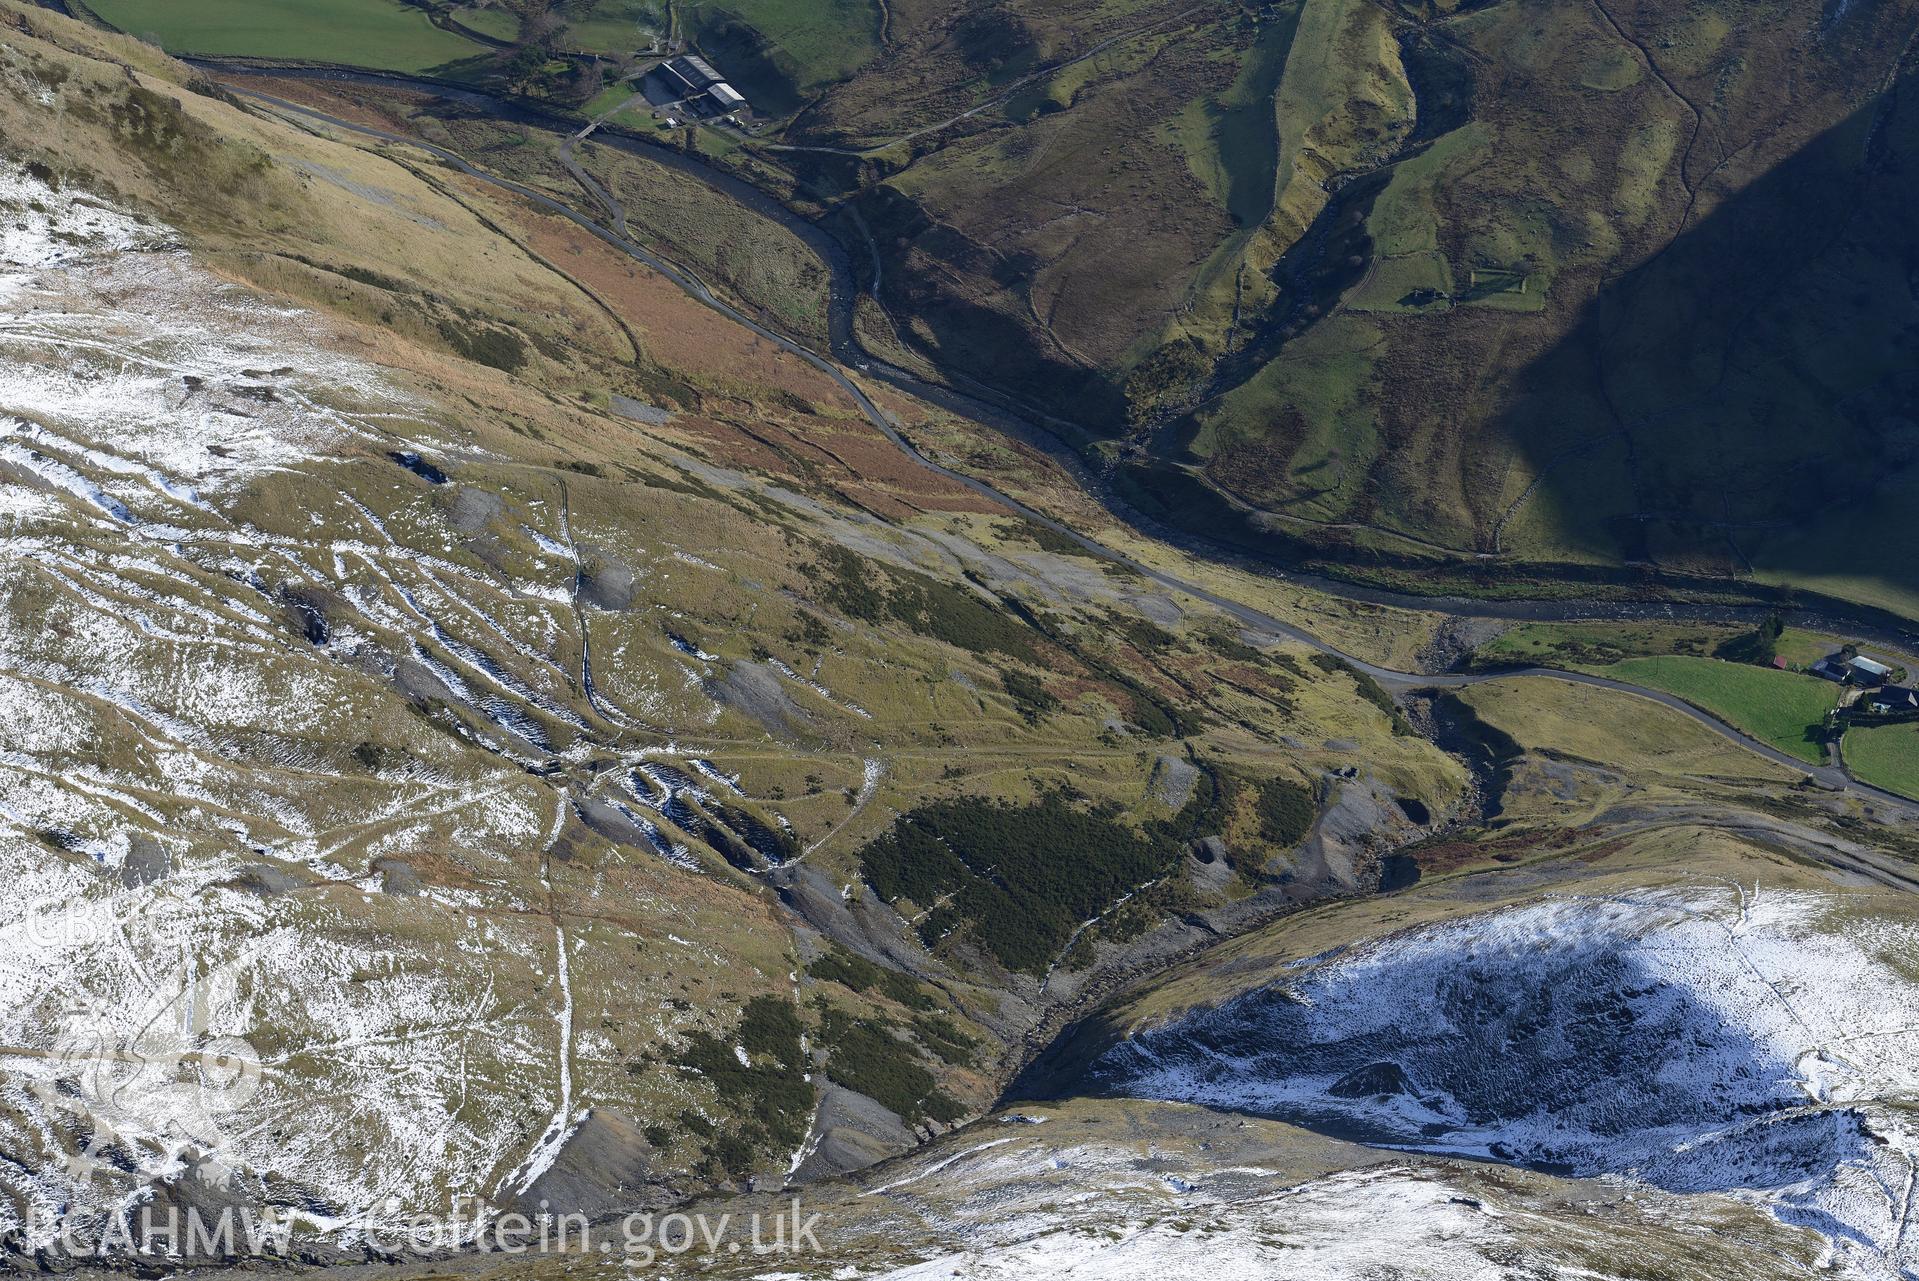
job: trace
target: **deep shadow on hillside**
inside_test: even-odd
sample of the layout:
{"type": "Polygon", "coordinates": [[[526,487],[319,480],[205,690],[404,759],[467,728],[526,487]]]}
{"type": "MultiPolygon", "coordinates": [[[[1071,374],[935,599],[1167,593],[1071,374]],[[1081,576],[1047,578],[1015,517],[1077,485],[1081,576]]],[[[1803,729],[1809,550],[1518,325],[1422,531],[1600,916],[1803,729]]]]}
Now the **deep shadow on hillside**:
{"type": "Polygon", "coordinates": [[[1353,1142],[1475,1155],[1574,1178],[1626,1173],[1672,1192],[1775,1188],[1829,1177],[1842,1166],[1866,1162],[1868,1141],[1857,1114],[1840,1111],[1801,1114],[1803,1095],[1765,983],[1744,973],[1738,949],[1713,952],[1711,935],[1686,922],[1646,939],[1628,932],[1656,919],[1657,907],[1635,904],[1608,908],[1583,923],[1566,918],[1592,908],[1528,908],[1400,934],[1300,967],[1281,984],[1259,987],[1105,1046],[1085,1067],[1077,1085],[1084,1093],[1171,1100],[1277,1119],[1353,1142]]]}
{"type": "MultiPolygon", "coordinates": [[[[1835,511],[1899,503],[1919,441],[1919,371],[1913,359],[1919,335],[1919,225],[1909,215],[1919,191],[1919,99],[1908,76],[1892,92],[1837,125],[1722,205],[1654,257],[1603,290],[1565,339],[1522,372],[1489,431],[1508,437],[1545,476],[1533,498],[1585,549],[1612,560],[1646,561],[1700,573],[1745,573],[1763,544],[1794,531],[1813,530],[1835,511]]],[[[1919,571],[1895,558],[1874,558],[1873,571],[1909,584],[1919,583],[1919,571]]]]}
{"type": "MultiPolygon", "coordinates": [[[[1742,576],[1770,559],[1795,573],[1852,567],[1898,586],[1919,586],[1919,570],[1908,559],[1859,549],[1900,538],[1919,444],[1919,230],[1908,214],[1919,194],[1919,98],[1909,77],[1719,205],[1642,265],[1603,284],[1557,342],[1510,374],[1485,367],[1533,317],[1498,320],[1462,309],[1390,322],[1395,368],[1418,376],[1373,389],[1393,414],[1417,420],[1420,433],[1456,434],[1481,552],[1505,552],[1498,561],[1393,548],[1354,529],[1272,523],[1230,502],[1188,469],[1154,457],[1129,461],[1115,478],[1124,498],[1153,518],[1179,530],[1281,563],[1418,590],[1508,593],[1557,585],[1691,591],[1742,576]],[[1517,504],[1501,459],[1544,478],[1517,504]],[[1842,517],[1854,538],[1819,536],[1842,517]]],[[[1417,511],[1417,495],[1445,480],[1419,471],[1433,452],[1385,450],[1368,482],[1384,503],[1417,511]]]]}
{"type": "MultiPolygon", "coordinates": [[[[1055,412],[1066,409],[1077,423],[1124,422],[1125,402],[1119,391],[1094,371],[1070,364],[1040,342],[1025,324],[944,284],[942,273],[907,269],[899,259],[889,259],[883,274],[887,305],[899,315],[913,317],[923,330],[922,338],[943,364],[971,378],[981,378],[1000,391],[1055,412]]],[[[911,247],[924,262],[938,264],[959,279],[981,279],[997,290],[1019,290],[1046,264],[1029,253],[1004,254],[977,244],[952,228],[937,223],[912,201],[887,187],[876,187],[863,196],[860,207],[878,245],[911,247]]]]}

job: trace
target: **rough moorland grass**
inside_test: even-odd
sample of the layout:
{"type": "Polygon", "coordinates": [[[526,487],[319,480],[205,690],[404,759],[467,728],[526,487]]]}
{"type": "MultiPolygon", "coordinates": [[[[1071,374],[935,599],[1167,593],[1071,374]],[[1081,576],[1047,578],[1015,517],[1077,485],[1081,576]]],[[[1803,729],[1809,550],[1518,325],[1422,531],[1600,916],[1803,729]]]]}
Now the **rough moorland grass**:
{"type": "Polygon", "coordinates": [[[1687,626],[1602,622],[1543,622],[1515,625],[1477,649],[1477,657],[1484,663],[1532,663],[1548,666],[1595,669],[1633,658],[1667,655],[1705,657],[1738,634],[1735,628],[1707,625],[1687,626]]]}
{"type": "Polygon", "coordinates": [[[1529,751],[1570,755],[1655,781],[1675,781],[1684,776],[1747,777],[1777,782],[1791,782],[1787,767],[1766,762],[1679,713],[1624,693],[1539,679],[1519,678],[1484,683],[1459,692],[1459,696],[1477,715],[1479,724],[1505,738],[1484,742],[1487,757],[1495,761],[1529,751]]]}
{"type": "MultiPolygon", "coordinates": [[[[771,311],[786,329],[815,341],[826,340],[829,273],[814,253],[788,229],[737,204],[689,176],[614,147],[590,145],[581,150],[589,169],[607,183],[626,208],[630,226],[660,240],[671,255],[734,292],[741,300],[771,311]]],[[[651,128],[650,114],[642,108],[615,121],[627,125],[637,118],[641,128],[651,128]]]]}
{"type": "Polygon", "coordinates": [[[91,0],[88,7],[109,23],[139,37],[153,36],[169,52],[213,55],[279,57],[422,73],[484,53],[484,47],[432,25],[423,10],[405,7],[393,0],[158,0],[91,0]]]}
{"type": "Polygon", "coordinates": [[[876,54],[880,15],[872,0],[726,0],[689,6],[693,22],[703,28],[733,17],[757,31],[792,77],[796,88],[804,89],[847,79],[876,54]]]}
{"type": "Polygon", "coordinates": [[[1844,758],[1849,771],[1859,779],[1905,796],[1919,798],[1919,724],[1904,724],[1850,730],[1843,741],[1844,758]]]}
{"type": "Polygon", "coordinates": [[[845,614],[871,622],[894,619],[921,633],[976,654],[992,652],[1037,663],[1032,633],[1012,617],[989,606],[972,592],[909,570],[893,569],[891,587],[875,579],[872,566],[853,552],[831,545],[822,547],[818,563],[809,571],[819,584],[822,599],[845,614]]]}
{"type": "Polygon", "coordinates": [[[1810,763],[1823,763],[1825,752],[1819,736],[1824,717],[1837,703],[1837,687],[1812,677],[1706,658],[1664,656],[1629,659],[1605,669],[1605,674],[1679,696],[1774,747],[1810,763]]]}

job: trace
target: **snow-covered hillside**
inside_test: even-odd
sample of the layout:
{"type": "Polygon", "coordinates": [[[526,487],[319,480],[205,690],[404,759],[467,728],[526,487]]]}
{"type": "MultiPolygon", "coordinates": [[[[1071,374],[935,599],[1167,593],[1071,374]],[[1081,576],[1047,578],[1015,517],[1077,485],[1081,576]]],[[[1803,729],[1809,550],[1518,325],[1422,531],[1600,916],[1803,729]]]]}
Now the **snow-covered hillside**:
{"type": "Polygon", "coordinates": [[[1293,977],[1145,1032],[1107,1052],[1093,1069],[1097,1081],[1120,1093],[1265,1114],[1377,1145],[1479,1156],[1577,1176],[1619,1176],[1673,1192],[1721,1192],[1759,1199],[1782,1220],[1818,1228],[1854,1266],[1878,1274],[1919,1259],[1907,1232],[1916,1135],[1905,1108],[1919,1096],[1919,1038],[1910,1015],[1919,1005],[1919,937],[1908,915],[1877,915],[1862,896],[1717,887],[1549,900],[1420,928],[1296,962],[1293,977]]]}
{"type": "MultiPolygon", "coordinates": [[[[1243,1281],[1355,1281],[1382,1276],[1417,1281],[1520,1275],[1625,1281],[1649,1261],[1631,1250],[1607,1267],[1606,1229],[1546,1217],[1510,1201],[1493,1201],[1469,1180],[1402,1166],[1350,1171],[1292,1184],[1263,1170],[1232,1171],[1205,1190],[1169,1185],[1162,1201],[1147,1188],[1129,1186],[1086,1160],[1103,1154],[1079,1149],[1055,1157],[1086,1180],[1078,1205],[978,1206],[963,1220],[971,1243],[911,1265],[872,1274],[888,1281],[927,1281],[962,1276],[971,1281],[1024,1281],[1033,1277],[1068,1277],[1097,1281],[1153,1277],[1243,1281]]],[[[1778,1257],[1758,1275],[1792,1276],[1791,1263],[1778,1257]]],[[[1661,1208],[1670,1228],[1692,1227],[1667,1205],[1661,1208]]]]}
{"type": "Polygon", "coordinates": [[[819,1238],[830,1257],[762,1263],[690,1259],[684,1275],[886,1281],[1167,1278],[1171,1281],[1495,1281],[1608,1281],[1655,1277],[1711,1277],[1718,1281],[1790,1281],[1812,1272],[1823,1250],[1817,1237],[1733,1200],[1578,1182],[1484,1163],[1369,1150],[1271,1121],[1229,1116],[1181,1104],[1084,1098],[1020,1107],[868,1173],[854,1188],[811,1188],[806,1207],[820,1214],[819,1238]]]}
{"type": "MultiPolygon", "coordinates": [[[[435,406],[353,355],[321,316],[268,302],[205,271],[168,228],[0,161],[0,883],[0,1228],[41,1244],[60,1218],[95,1226],[167,1181],[298,1211],[303,1229],[342,1241],[462,1196],[508,1200],[533,1184],[588,1107],[701,1107],[699,1087],[671,1069],[629,1071],[635,1049],[723,1019],[729,1011],[668,1004],[692,981],[754,987],[738,957],[695,928],[675,888],[699,869],[636,769],[681,759],[672,749],[636,748],[582,786],[562,770],[635,724],[640,665],[596,689],[587,670],[573,533],[556,504],[525,497],[514,514],[551,530],[486,564],[460,539],[508,510],[498,493],[461,485],[419,458],[443,430],[435,406]],[[632,863],[576,875],[561,867],[594,821],[632,839],[632,863]]],[[[705,721],[716,715],[695,664],[672,665],[670,678],[705,721]]],[[[673,818],[694,825],[707,794],[691,787],[673,818]]]]}

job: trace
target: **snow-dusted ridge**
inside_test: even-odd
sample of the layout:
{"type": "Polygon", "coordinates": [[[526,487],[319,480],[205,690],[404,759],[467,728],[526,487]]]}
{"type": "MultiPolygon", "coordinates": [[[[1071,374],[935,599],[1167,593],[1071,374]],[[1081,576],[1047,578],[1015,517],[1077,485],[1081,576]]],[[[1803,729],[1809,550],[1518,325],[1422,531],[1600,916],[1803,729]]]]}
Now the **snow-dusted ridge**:
{"type": "Polygon", "coordinates": [[[1059,1276],[1090,1281],[1187,1281],[1641,1281],[1653,1277],[1709,1277],[1756,1281],[1799,1281],[1816,1267],[1822,1251],[1817,1239],[1728,1198],[1687,1196],[1410,1154],[1377,1153],[1266,1121],[1229,1118],[1184,1105],[1078,1098],[1002,1116],[989,1129],[960,1132],[866,1175],[862,1186],[835,1197],[830,1188],[814,1188],[825,1224],[821,1235],[852,1246],[839,1269],[721,1270],[722,1275],[768,1281],[830,1276],[846,1281],[1018,1281],[1059,1276]]]}
{"type": "MultiPolygon", "coordinates": [[[[190,1168],[212,1174],[222,1196],[301,1204],[304,1234],[347,1244],[463,1195],[527,1184],[563,1149],[571,1121],[633,1080],[604,1047],[577,1064],[576,1001],[598,1028],[611,1001],[640,1000],[647,980],[630,975],[619,996],[587,992],[609,948],[631,956],[634,938],[609,925],[583,943],[528,879],[524,856],[549,829],[559,792],[535,772],[575,762],[617,704],[569,686],[579,641],[572,556],[513,575],[459,562],[445,513],[383,455],[398,434],[436,421],[393,374],[338,351],[321,316],[275,305],[204,272],[171,232],[0,162],[0,880],[0,1153],[0,1229],[41,1245],[63,1219],[85,1232],[190,1168]],[[212,1097],[179,1085],[180,1067],[217,1042],[249,1088],[212,1097]],[[408,711],[444,694],[475,718],[425,730],[408,711]],[[284,505],[262,530],[261,494],[284,505]]],[[[678,913],[632,876],[616,891],[636,923],[678,913]]],[[[697,869],[698,859],[630,810],[664,862],[697,869]]],[[[684,973],[729,965],[724,948],[703,946],[680,962],[684,973]]]]}
{"type": "Polygon", "coordinates": [[[43,439],[24,442],[50,454],[47,441],[69,445],[80,455],[63,461],[101,471],[100,487],[115,500],[136,508],[157,489],[174,506],[205,507],[203,500],[266,470],[285,468],[332,450],[364,431],[355,414],[395,411],[404,403],[376,367],[314,343],[311,313],[275,305],[201,270],[168,229],[140,222],[72,189],[56,190],[14,165],[0,160],[0,411],[43,439]]]}
{"type": "Polygon", "coordinates": [[[1099,1059],[1094,1078],[1116,1092],[1268,1115],[1377,1145],[1495,1159],[1569,1175],[1622,1177],[1674,1192],[1724,1192],[1760,1201],[1782,1220],[1820,1230],[1859,1272],[1889,1276],[1919,1259],[1906,1233],[1907,1189],[1919,1138],[1904,1109],[1919,1096],[1919,1038],[1909,1015],[1919,1002],[1919,936],[1906,920],[1861,914],[1856,899],[1841,895],[1687,889],[1620,897],[1555,899],[1410,930],[1303,962],[1283,981],[1139,1034],[1099,1059]]]}

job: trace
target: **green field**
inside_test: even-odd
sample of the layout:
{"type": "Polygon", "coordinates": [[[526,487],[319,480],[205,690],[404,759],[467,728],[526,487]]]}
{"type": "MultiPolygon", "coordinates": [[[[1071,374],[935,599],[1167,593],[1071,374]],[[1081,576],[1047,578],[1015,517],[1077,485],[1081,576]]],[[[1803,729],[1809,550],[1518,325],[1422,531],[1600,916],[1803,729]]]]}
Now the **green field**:
{"type": "Polygon", "coordinates": [[[1173,133],[1194,174],[1232,216],[1238,227],[1249,228],[1263,224],[1274,206],[1278,155],[1278,120],[1273,103],[1291,44],[1294,22],[1284,21],[1269,24],[1244,56],[1238,73],[1228,90],[1217,97],[1195,100],[1171,122],[1173,133]]]}
{"type": "Polygon", "coordinates": [[[415,73],[441,70],[486,52],[481,45],[433,26],[423,11],[402,6],[395,0],[92,0],[88,7],[107,22],[138,37],[151,38],[170,52],[224,56],[253,56],[333,63],[415,73]]]}
{"type": "Polygon", "coordinates": [[[1843,754],[1849,772],[1860,780],[1919,800],[1919,723],[1850,730],[1843,741],[1843,754]]]}
{"type": "Polygon", "coordinates": [[[589,8],[583,5],[568,6],[569,16],[559,44],[566,49],[622,55],[646,48],[651,39],[667,32],[669,23],[662,0],[601,0],[589,8]]]}
{"type": "MultiPolygon", "coordinates": [[[[579,108],[581,114],[589,118],[600,118],[615,110],[637,95],[637,91],[631,83],[621,83],[609,86],[579,108]]],[[[642,98],[641,107],[646,106],[642,98]]]]}
{"type": "Polygon", "coordinates": [[[1736,628],[1702,624],[1687,625],[1598,622],[1538,622],[1516,624],[1478,648],[1476,656],[1484,663],[1528,663],[1593,671],[1630,659],[1670,655],[1704,657],[1741,634],[1736,628]]]}
{"type": "Polygon", "coordinates": [[[879,52],[878,35],[882,16],[874,0],[726,0],[686,5],[682,11],[703,49],[714,57],[721,70],[753,98],[755,90],[778,99],[786,92],[802,91],[848,79],[879,52]],[[775,85],[774,79],[786,79],[788,86],[775,85]]]}
{"type": "Polygon", "coordinates": [[[520,24],[517,15],[504,8],[469,6],[455,10],[452,16],[463,25],[500,40],[511,41],[518,39],[520,24]]]}
{"type": "Polygon", "coordinates": [[[1602,669],[1605,675],[1671,693],[1715,715],[1763,742],[1809,763],[1819,764],[1825,761],[1824,746],[1817,740],[1827,713],[1836,705],[1839,687],[1812,677],[1707,658],[1665,656],[1630,659],[1602,669]]]}

